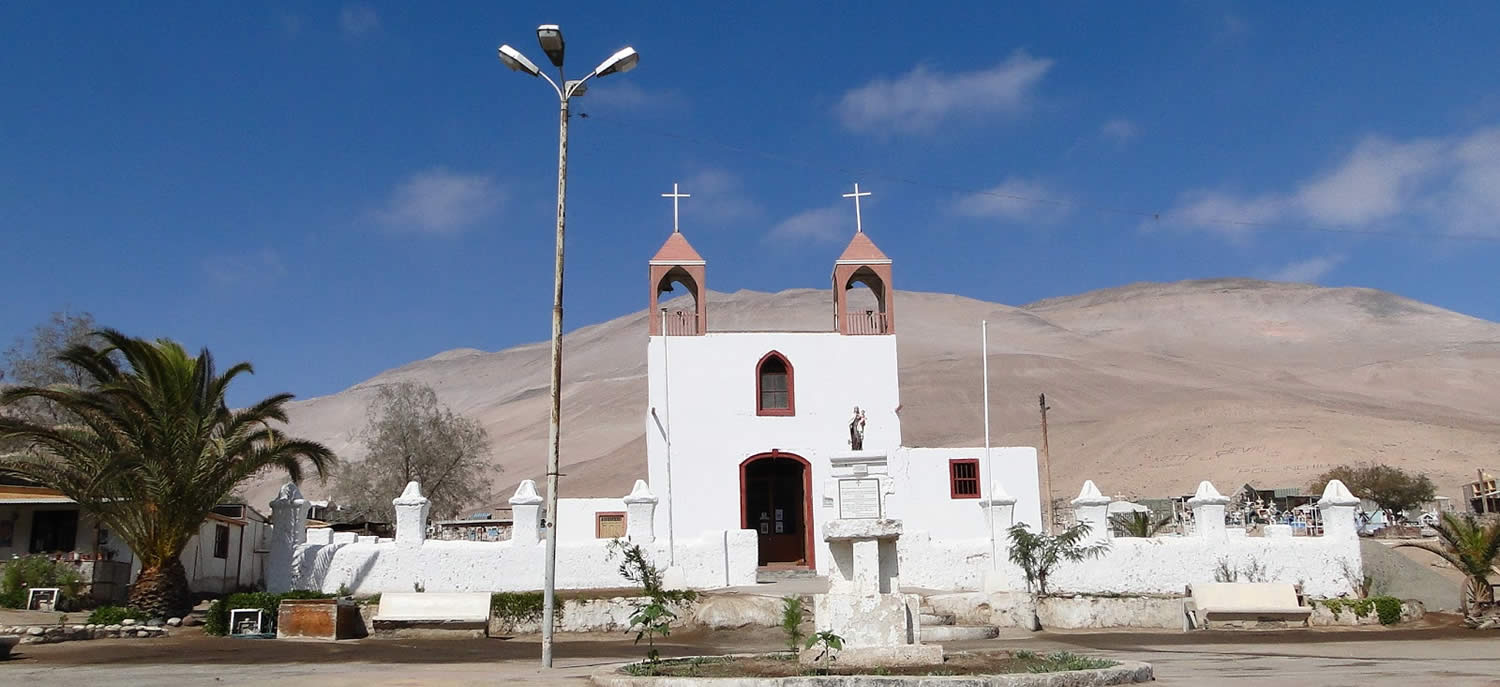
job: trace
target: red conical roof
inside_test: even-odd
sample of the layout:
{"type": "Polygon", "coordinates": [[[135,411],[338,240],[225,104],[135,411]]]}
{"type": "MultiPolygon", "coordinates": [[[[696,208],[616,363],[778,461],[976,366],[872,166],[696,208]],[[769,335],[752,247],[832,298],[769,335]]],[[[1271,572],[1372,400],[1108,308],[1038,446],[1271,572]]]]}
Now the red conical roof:
{"type": "Polygon", "coordinates": [[[837,261],[842,262],[863,262],[886,261],[891,260],[862,232],[857,232],[837,261]]]}
{"type": "Polygon", "coordinates": [[[652,262],[677,262],[698,261],[702,263],[703,259],[699,254],[688,242],[680,232],[673,232],[650,261],[652,262]]]}

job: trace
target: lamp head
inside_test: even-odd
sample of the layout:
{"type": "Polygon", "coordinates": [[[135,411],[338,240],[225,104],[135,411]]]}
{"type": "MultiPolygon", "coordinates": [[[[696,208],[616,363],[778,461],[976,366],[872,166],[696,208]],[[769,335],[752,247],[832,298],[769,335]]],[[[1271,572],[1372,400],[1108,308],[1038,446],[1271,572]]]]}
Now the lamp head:
{"type": "Polygon", "coordinates": [[[539,44],[553,65],[560,68],[564,65],[565,43],[559,26],[554,24],[548,24],[537,27],[537,35],[539,44]]]}
{"type": "Polygon", "coordinates": [[[601,77],[617,73],[624,73],[636,67],[639,60],[639,54],[631,47],[627,46],[613,54],[597,67],[594,71],[595,77],[601,77]]]}
{"type": "Polygon", "coordinates": [[[501,45],[498,49],[498,57],[503,64],[512,70],[523,72],[535,77],[540,75],[540,69],[520,52],[508,45],[501,45]]]}

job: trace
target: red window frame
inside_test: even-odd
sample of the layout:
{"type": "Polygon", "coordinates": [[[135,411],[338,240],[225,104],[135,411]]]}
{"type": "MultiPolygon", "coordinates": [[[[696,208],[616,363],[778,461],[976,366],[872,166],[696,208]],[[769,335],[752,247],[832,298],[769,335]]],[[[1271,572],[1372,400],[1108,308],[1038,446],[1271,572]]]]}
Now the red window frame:
{"type": "Polygon", "coordinates": [[[795,416],[795,376],[794,369],[790,361],[783,355],[773,350],[762,357],[755,367],[755,399],[756,415],[761,416],[795,416]],[[766,362],[773,358],[778,359],[786,371],[786,386],[787,408],[765,408],[762,404],[763,400],[762,387],[762,369],[766,362]]]}
{"type": "Polygon", "coordinates": [[[977,499],[981,498],[979,459],[950,459],[948,471],[950,484],[950,498],[955,499],[977,499]],[[972,467],[972,476],[959,476],[959,465],[972,467]],[[965,484],[965,488],[961,491],[960,484],[965,484]]]}

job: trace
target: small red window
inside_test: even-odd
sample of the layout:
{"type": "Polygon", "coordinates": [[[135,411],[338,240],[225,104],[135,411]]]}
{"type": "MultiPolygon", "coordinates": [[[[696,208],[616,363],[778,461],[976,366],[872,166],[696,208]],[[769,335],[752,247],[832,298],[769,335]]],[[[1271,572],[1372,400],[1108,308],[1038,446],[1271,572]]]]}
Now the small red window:
{"type": "Polygon", "coordinates": [[[756,374],[756,403],[757,415],[764,416],[795,416],[794,373],[789,361],[778,352],[772,351],[764,356],[757,365],[756,374]]]}
{"type": "Polygon", "coordinates": [[[951,498],[956,499],[980,498],[979,461],[976,459],[951,459],[949,463],[951,498]]]}

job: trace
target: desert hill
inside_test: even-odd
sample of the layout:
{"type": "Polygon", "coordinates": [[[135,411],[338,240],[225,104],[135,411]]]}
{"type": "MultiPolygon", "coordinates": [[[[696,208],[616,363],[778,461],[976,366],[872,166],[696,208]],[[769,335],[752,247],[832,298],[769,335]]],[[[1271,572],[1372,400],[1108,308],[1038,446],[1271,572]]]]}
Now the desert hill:
{"type": "MultiPolygon", "coordinates": [[[[1224,491],[1248,481],[1263,487],[1302,486],[1316,473],[1336,463],[1375,460],[1426,472],[1453,498],[1475,468],[1500,463],[1500,325],[1375,290],[1232,279],[1136,284],[1013,307],[950,295],[902,291],[896,294],[904,443],[915,446],[982,446],[979,321],[989,320],[992,424],[995,445],[1039,445],[1038,392],[1047,393],[1055,497],[1071,497],[1087,477],[1111,494],[1142,497],[1189,493],[1200,479],[1211,479],[1224,491]]],[[[515,482],[544,472],[549,348],[538,342],[495,352],[458,348],[393,369],[336,394],[293,403],[292,432],[326,442],[355,466],[359,458],[358,432],[373,387],[399,379],[427,383],[452,407],[481,421],[491,434],[500,489],[488,505],[503,505],[515,482]]],[[[567,496],[622,496],[644,471],[645,310],[568,333],[565,342],[563,485],[567,496]]],[[[824,290],[800,289],[771,294],[747,291],[709,294],[711,330],[827,330],[832,296],[824,290]]],[[[274,480],[269,478],[247,492],[252,503],[262,504],[274,493],[274,480]]]]}

